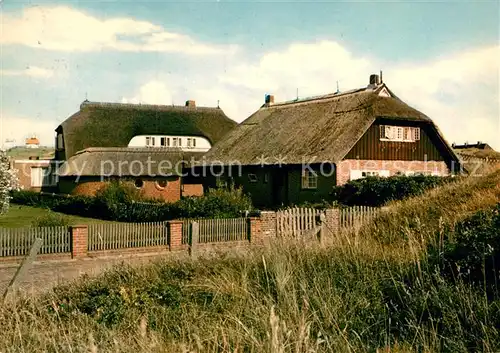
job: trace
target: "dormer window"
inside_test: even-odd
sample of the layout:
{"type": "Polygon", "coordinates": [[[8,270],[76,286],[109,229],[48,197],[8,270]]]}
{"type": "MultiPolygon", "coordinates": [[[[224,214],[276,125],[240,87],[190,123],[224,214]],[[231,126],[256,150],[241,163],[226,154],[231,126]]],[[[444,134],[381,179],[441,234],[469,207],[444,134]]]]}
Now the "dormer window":
{"type": "Polygon", "coordinates": [[[154,147],[155,145],[155,137],[151,136],[147,136],[146,139],[146,146],[150,147],[154,147]]]}
{"type": "Polygon", "coordinates": [[[56,148],[59,149],[64,149],[64,144],[63,135],[62,133],[58,133],[57,135],[56,142],[56,148]]]}
{"type": "Polygon", "coordinates": [[[380,125],[380,141],[387,141],[410,142],[414,142],[420,140],[420,128],[416,127],[407,127],[384,125],[380,125]]]}

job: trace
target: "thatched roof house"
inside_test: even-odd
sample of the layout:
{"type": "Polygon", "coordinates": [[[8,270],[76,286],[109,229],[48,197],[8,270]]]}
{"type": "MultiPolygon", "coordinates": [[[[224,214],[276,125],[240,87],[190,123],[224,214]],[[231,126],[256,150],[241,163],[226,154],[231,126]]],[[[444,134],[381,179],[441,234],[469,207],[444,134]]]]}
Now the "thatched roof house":
{"type": "Polygon", "coordinates": [[[71,116],[56,128],[58,138],[56,149],[56,159],[65,160],[73,156],[79,151],[92,147],[127,147],[133,136],[162,134],[198,136],[205,137],[213,144],[218,141],[230,130],[237,125],[234,121],[228,118],[221,108],[197,107],[193,101],[188,101],[185,106],[151,105],[111,103],[99,103],[85,101],[80,105],[80,110],[71,116]]]}
{"type": "Polygon", "coordinates": [[[228,134],[205,155],[207,161],[221,162],[227,164],[238,162],[244,165],[260,165],[265,157],[265,164],[300,164],[305,161],[326,162],[339,162],[346,156],[377,119],[413,122],[423,125],[434,132],[439,138],[443,148],[450,157],[458,161],[453,151],[445,141],[432,120],[421,112],[411,107],[397,97],[384,83],[371,87],[363,88],[341,93],[337,93],[279,103],[267,103],[228,134]]]}
{"type": "Polygon", "coordinates": [[[58,171],[59,177],[87,177],[91,176],[100,177],[113,176],[117,177],[164,176],[182,175],[184,168],[189,167],[194,160],[202,155],[202,153],[188,152],[172,148],[167,149],[159,148],[124,148],[108,147],[106,148],[89,148],[78,152],[61,166],[58,171]]]}
{"type": "Polygon", "coordinates": [[[206,185],[211,186],[224,182],[240,186],[251,195],[254,205],[275,205],[298,204],[302,202],[317,202],[330,196],[333,187],[355,179],[372,176],[411,175],[417,174],[434,175],[446,175],[459,168],[459,160],[434,123],[428,116],[403,102],[380,80],[378,75],[371,75],[368,87],[337,93],[279,103],[274,103],[274,97],[268,95],[264,105],[236,128],[232,130],[205,155],[201,168],[218,169],[218,177],[207,178],[206,185]]]}

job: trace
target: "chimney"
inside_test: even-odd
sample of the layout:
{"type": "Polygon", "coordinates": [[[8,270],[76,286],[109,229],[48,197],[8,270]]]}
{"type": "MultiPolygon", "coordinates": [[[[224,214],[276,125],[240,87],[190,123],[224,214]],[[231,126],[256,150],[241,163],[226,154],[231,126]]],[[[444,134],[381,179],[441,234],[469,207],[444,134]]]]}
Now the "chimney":
{"type": "Polygon", "coordinates": [[[369,84],[370,86],[374,85],[378,85],[380,84],[380,80],[379,75],[375,74],[371,74],[373,75],[370,75],[369,84]]]}
{"type": "Polygon", "coordinates": [[[185,104],[186,107],[196,107],[196,105],[195,100],[187,100],[185,104]]]}
{"type": "Polygon", "coordinates": [[[274,95],[266,95],[265,98],[265,103],[266,105],[270,105],[274,104],[274,95]]]}

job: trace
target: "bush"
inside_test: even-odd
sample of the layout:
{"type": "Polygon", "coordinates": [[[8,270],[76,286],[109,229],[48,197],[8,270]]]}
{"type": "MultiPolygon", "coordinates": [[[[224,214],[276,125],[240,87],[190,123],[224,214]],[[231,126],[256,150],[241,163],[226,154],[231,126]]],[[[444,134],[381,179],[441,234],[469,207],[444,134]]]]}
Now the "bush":
{"type": "Polygon", "coordinates": [[[490,210],[480,211],[456,225],[453,229],[441,234],[436,245],[431,246],[429,250],[429,257],[431,262],[439,266],[444,276],[455,280],[459,279],[485,288],[490,292],[495,289],[500,280],[500,275],[499,271],[500,265],[500,202],[496,207],[490,210]]]}
{"type": "Polygon", "coordinates": [[[401,200],[408,197],[419,195],[430,189],[451,181],[452,177],[424,176],[394,176],[386,178],[374,177],[369,177],[362,179],[353,180],[344,185],[335,187],[332,193],[333,198],[342,204],[351,206],[356,205],[372,206],[377,207],[394,200],[401,200]]]}
{"type": "Polygon", "coordinates": [[[38,217],[33,220],[31,224],[32,227],[47,227],[64,226],[68,226],[70,223],[69,219],[65,216],[57,213],[49,212],[49,213],[43,216],[38,217]]]}
{"type": "Polygon", "coordinates": [[[99,192],[96,197],[78,196],[69,196],[34,192],[30,191],[16,191],[12,193],[13,203],[37,207],[42,207],[62,213],[94,218],[124,222],[152,222],[163,221],[181,218],[227,218],[240,217],[247,211],[252,211],[252,204],[250,198],[242,193],[242,189],[211,189],[204,196],[184,198],[174,203],[148,203],[139,201],[140,197],[137,191],[116,183],[111,183],[108,187],[99,192]]]}

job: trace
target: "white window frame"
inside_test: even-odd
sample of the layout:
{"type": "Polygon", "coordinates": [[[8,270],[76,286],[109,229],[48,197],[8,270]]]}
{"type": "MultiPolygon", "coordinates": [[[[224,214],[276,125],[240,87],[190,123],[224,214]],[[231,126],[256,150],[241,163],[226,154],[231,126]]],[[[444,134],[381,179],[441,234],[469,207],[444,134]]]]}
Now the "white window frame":
{"type": "Polygon", "coordinates": [[[420,140],[420,135],[421,135],[419,127],[408,127],[410,126],[405,127],[401,126],[385,125],[380,125],[380,140],[383,141],[408,142],[415,142],[420,140]]]}
{"type": "Polygon", "coordinates": [[[301,182],[302,189],[317,189],[318,185],[318,174],[314,171],[308,168],[304,168],[302,171],[302,175],[301,182]]]}
{"type": "Polygon", "coordinates": [[[30,183],[31,187],[42,187],[55,186],[56,184],[55,175],[51,173],[51,168],[43,166],[35,166],[31,168],[30,173],[30,183]]]}
{"type": "Polygon", "coordinates": [[[389,177],[390,175],[390,171],[388,170],[350,170],[350,180],[364,179],[364,178],[372,176],[385,177],[389,177]]]}
{"type": "Polygon", "coordinates": [[[176,137],[173,137],[173,147],[178,147],[178,140],[180,140],[176,137]]]}
{"type": "Polygon", "coordinates": [[[248,176],[249,182],[254,183],[255,183],[259,180],[258,179],[257,175],[253,173],[249,173],[248,176]]]}

